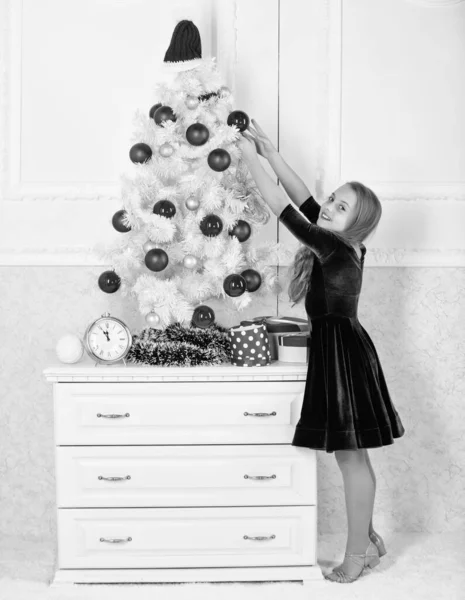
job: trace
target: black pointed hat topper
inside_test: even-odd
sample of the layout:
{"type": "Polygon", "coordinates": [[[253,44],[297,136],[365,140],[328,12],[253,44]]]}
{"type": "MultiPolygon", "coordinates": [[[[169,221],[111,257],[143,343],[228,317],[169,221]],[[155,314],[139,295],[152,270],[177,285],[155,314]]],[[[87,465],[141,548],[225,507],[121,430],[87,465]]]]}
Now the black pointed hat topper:
{"type": "Polygon", "coordinates": [[[181,20],[176,26],[173,32],[169,48],[166,52],[164,60],[165,65],[170,65],[177,66],[188,69],[196,67],[202,58],[201,41],[199,30],[193,22],[188,20],[181,20]]]}

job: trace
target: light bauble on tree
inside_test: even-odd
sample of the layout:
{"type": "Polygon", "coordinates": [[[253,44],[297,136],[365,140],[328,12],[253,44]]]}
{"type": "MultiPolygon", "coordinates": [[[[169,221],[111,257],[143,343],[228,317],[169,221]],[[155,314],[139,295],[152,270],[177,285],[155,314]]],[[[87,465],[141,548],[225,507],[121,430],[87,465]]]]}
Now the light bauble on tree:
{"type": "Polygon", "coordinates": [[[229,167],[231,162],[231,158],[229,154],[226,150],[222,149],[215,149],[209,153],[207,161],[211,169],[217,172],[221,172],[225,170],[229,167]]]}
{"type": "Polygon", "coordinates": [[[238,274],[232,274],[227,276],[224,280],[223,284],[223,288],[226,294],[231,297],[237,297],[241,295],[245,292],[247,287],[245,278],[238,274]]]}
{"type": "Polygon", "coordinates": [[[171,156],[173,154],[174,150],[173,146],[172,145],[168,143],[163,143],[159,148],[159,153],[162,157],[167,158],[171,156]]]}
{"type": "Polygon", "coordinates": [[[200,228],[203,234],[208,237],[214,237],[218,236],[221,232],[223,228],[223,224],[220,218],[217,215],[211,214],[204,217],[200,223],[200,228]]]}
{"type": "Polygon", "coordinates": [[[208,141],[209,137],[209,132],[208,128],[204,125],[200,123],[194,123],[187,128],[186,133],[186,139],[191,145],[198,146],[204,145],[208,141]]]}
{"type": "Polygon", "coordinates": [[[155,112],[153,117],[156,124],[159,125],[167,121],[171,121],[176,122],[176,117],[171,107],[167,106],[160,106],[155,112]]]}
{"type": "Polygon", "coordinates": [[[227,122],[228,126],[235,126],[242,132],[246,130],[249,125],[250,121],[248,115],[244,112],[239,110],[235,110],[228,115],[227,122]]]}
{"type": "Polygon", "coordinates": [[[260,288],[262,280],[260,274],[256,271],[252,269],[247,269],[242,272],[241,275],[246,281],[246,288],[248,292],[255,292],[260,288]]]}
{"type": "Polygon", "coordinates": [[[120,232],[127,232],[131,230],[131,227],[128,225],[126,225],[126,219],[127,213],[123,209],[116,212],[113,216],[112,220],[112,224],[115,229],[120,232]]]}
{"type": "Polygon", "coordinates": [[[246,222],[242,220],[238,220],[237,224],[228,232],[230,236],[235,236],[241,243],[247,241],[251,234],[251,229],[250,225],[246,222]]]}
{"type": "Polygon", "coordinates": [[[193,110],[197,108],[199,104],[199,100],[197,97],[193,96],[188,96],[185,101],[185,104],[188,109],[193,110]]]}
{"type": "Polygon", "coordinates": [[[212,308],[206,305],[199,305],[194,311],[192,318],[192,323],[196,326],[202,328],[207,328],[214,323],[215,319],[215,314],[212,308]]]}
{"type": "Polygon", "coordinates": [[[152,271],[157,272],[164,270],[168,264],[169,261],[167,253],[163,250],[159,248],[148,251],[145,257],[145,263],[148,269],[152,271]]]}
{"type": "Polygon", "coordinates": [[[191,197],[185,201],[185,205],[188,210],[192,211],[197,210],[200,204],[199,200],[197,198],[191,197]]]}
{"type": "Polygon", "coordinates": [[[152,152],[151,147],[144,143],[137,143],[131,147],[129,154],[131,161],[136,164],[142,164],[150,160],[152,156],[152,152]]]}
{"type": "Polygon", "coordinates": [[[171,219],[176,213],[176,209],[174,205],[171,201],[167,200],[161,200],[156,202],[153,208],[153,213],[171,219]]]}
{"type": "Polygon", "coordinates": [[[119,288],[121,284],[121,278],[117,275],[115,271],[108,270],[108,271],[103,272],[100,276],[98,280],[98,284],[101,290],[106,293],[112,293],[116,292],[119,288]]]}

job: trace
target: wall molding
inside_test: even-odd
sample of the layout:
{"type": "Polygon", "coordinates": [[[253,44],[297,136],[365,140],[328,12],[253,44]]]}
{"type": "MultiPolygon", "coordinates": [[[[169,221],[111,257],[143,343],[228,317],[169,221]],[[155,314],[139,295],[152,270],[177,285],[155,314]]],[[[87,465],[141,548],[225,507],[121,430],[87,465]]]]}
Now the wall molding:
{"type": "Polygon", "coordinates": [[[427,7],[445,7],[458,4],[465,0],[407,0],[408,2],[419,5],[427,7]]]}
{"type": "MultiPolygon", "coordinates": [[[[327,191],[331,184],[338,186],[346,181],[342,176],[342,77],[343,73],[342,54],[343,28],[343,0],[319,0],[325,2],[328,15],[328,52],[327,56],[328,84],[327,118],[328,122],[328,141],[325,147],[325,158],[326,168],[322,185],[327,191]]],[[[382,200],[448,200],[465,201],[465,181],[453,182],[449,184],[435,182],[371,181],[366,180],[366,184],[372,187],[382,200]]],[[[426,5],[446,5],[457,4],[465,0],[407,0],[426,5]]]]}
{"type": "MultiPolygon", "coordinates": [[[[4,248],[0,250],[0,267],[40,266],[47,267],[53,266],[94,267],[111,268],[111,265],[103,261],[91,247],[68,246],[52,247],[41,246],[20,249],[14,248],[4,248]]],[[[465,249],[427,248],[423,249],[417,248],[412,249],[394,248],[368,248],[365,263],[365,268],[393,267],[418,268],[422,267],[431,268],[465,268],[465,249]]],[[[287,267],[288,263],[283,263],[278,266],[287,267]]]]}

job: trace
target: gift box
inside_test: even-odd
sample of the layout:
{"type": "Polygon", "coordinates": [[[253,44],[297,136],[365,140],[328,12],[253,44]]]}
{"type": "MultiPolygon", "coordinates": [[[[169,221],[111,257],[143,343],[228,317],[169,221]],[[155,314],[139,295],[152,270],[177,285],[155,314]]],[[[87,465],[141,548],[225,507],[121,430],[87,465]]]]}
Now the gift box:
{"type": "Polygon", "coordinates": [[[262,316],[247,320],[241,321],[241,325],[246,326],[254,324],[261,324],[265,325],[269,338],[271,357],[272,360],[278,360],[279,356],[278,347],[278,337],[280,334],[305,332],[308,336],[310,332],[309,322],[305,319],[295,317],[277,316],[262,316]]]}
{"type": "Polygon", "coordinates": [[[310,335],[306,332],[300,332],[298,333],[290,333],[278,335],[278,351],[279,361],[285,362],[308,363],[310,345],[310,335]]]}
{"type": "Polygon", "coordinates": [[[250,325],[234,327],[229,330],[229,335],[231,351],[231,361],[233,365],[246,367],[255,366],[265,366],[271,364],[271,356],[269,338],[265,325],[255,323],[250,325]]]}

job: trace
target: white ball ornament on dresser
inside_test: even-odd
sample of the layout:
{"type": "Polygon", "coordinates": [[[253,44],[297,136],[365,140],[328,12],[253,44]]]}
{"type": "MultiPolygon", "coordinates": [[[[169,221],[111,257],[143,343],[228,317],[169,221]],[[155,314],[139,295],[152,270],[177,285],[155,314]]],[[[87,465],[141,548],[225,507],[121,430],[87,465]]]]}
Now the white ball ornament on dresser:
{"type": "Polygon", "coordinates": [[[68,364],[76,363],[80,361],[84,353],[84,347],[82,341],[77,335],[71,334],[66,334],[59,339],[56,345],[56,355],[61,362],[68,364]]]}

